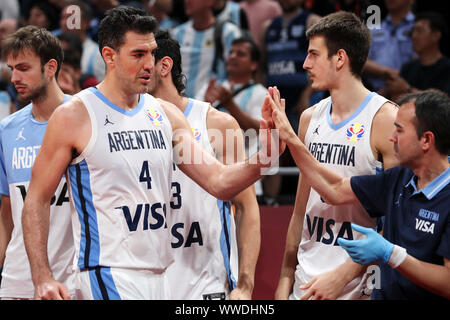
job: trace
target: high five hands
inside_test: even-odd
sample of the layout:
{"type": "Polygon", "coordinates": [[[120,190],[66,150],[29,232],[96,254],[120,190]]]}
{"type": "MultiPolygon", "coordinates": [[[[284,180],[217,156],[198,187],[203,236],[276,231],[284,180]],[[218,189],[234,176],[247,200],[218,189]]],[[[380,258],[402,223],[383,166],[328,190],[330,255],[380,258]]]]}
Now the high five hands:
{"type": "Polygon", "coordinates": [[[281,98],[280,93],[276,86],[274,87],[269,87],[265,102],[264,103],[262,109],[262,118],[267,124],[269,128],[274,128],[278,129],[279,138],[285,144],[290,138],[294,137],[296,138],[297,136],[290,124],[285,112],[285,99],[281,98]]]}

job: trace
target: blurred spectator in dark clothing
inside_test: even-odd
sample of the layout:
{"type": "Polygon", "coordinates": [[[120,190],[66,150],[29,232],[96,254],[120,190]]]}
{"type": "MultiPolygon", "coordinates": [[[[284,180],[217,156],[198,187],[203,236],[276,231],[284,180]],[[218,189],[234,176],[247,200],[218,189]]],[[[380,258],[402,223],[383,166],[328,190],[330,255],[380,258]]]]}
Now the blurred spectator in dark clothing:
{"type": "Polygon", "coordinates": [[[387,85],[384,91],[384,95],[394,100],[403,94],[420,90],[433,89],[438,89],[450,96],[450,59],[443,55],[440,48],[442,41],[448,32],[448,28],[442,15],[436,12],[425,12],[417,15],[416,16],[412,34],[413,47],[419,58],[406,63],[401,68],[400,75],[392,80],[387,80],[387,85]]]}
{"type": "Polygon", "coordinates": [[[83,47],[81,39],[76,34],[70,33],[61,33],[58,37],[64,50],[64,61],[62,64],[61,69],[57,81],[64,93],[69,94],[75,94],[81,90],[98,84],[99,82],[92,74],[82,73],[81,66],[81,56],[83,47]]]}
{"type": "Polygon", "coordinates": [[[386,86],[386,80],[396,78],[402,65],[407,62],[416,57],[412,47],[412,41],[410,36],[414,23],[414,15],[412,12],[412,6],[413,0],[385,0],[386,7],[388,11],[386,18],[382,21],[380,26],[371,29],[372,39],[372,43],[368,58],[364,70],[364,74],[367,78],[369,82],[368,87],[375,92],[386,86]]]}
{"type": "Polygon", "coordinates": [[[57,7],[50,3],[42,0],[32,1],[30,8],[25,14],[25,18],[28,25],[36,26],[40,28],[44,28],[48,30],[53,30],[58,28],[59,24],[59,11],[57,7]]]}

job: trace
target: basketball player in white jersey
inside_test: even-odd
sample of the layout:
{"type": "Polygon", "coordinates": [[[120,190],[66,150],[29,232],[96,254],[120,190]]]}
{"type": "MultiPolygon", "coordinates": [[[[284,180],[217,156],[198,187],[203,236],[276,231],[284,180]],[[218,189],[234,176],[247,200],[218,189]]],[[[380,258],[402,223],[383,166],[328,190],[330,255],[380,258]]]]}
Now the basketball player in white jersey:
{"type": "MultiPolygon", "coordinates": [[[[375,174],[377,170],[394,166],[396,162],[392,144],[389,140],[396,114],[397,107],[386,99],[366,89],[361,82],[361,72],[367,57],[370,45],[370,31],[353,13],[339,12],[323,18],[307,31],[309,42],[308,55],[303,66],[307,70],[312,83],[312,88],[318,90],[329,90],[331,96],[321,101],[304,112],[301,117],[298,135],[316,158],[325,166],[344,176],[375,174]]],[[[371,291],[367,284],[368,275],[365,269],[350,260],[348,254],[336,242],[337,238],[358,239],[364,236],[352,230],[350,223],[352,222],[372,228],[376,226],[376,221],[370,218],[360,205],[333,206],[326,204],[300,175],[294,211],[289,224],[280,278],[275,297],[280,299],[369,299],[371,291]]],[[[277,90],[270,90],[278,96],[277,90]]]]}
{"type": "MultiPolygon", "coordinates": [[[[211,195],[174,166],[173,183],[174,190],[178,190],[180,194],[173,202],[171,220],[172,246],[175,261],[168,269],[168,277],[174,299],[251,299],[254,282],[254,274],[260,246],[260,229],[259,210],[253,186],[245,189],[232,200],[236,210],[234,218],[230,208],[230,203],[219,200],[211,195]],[[237,227],[237,245],[239,249],[239,256],[236,250],[236,234],[233,227],[237,227]],[[239,260],[239,273],[233,268],[237,260],[239,260]]],[[[181,94],[184,89],[184,77],[181,73],[181,56],[178,42],[170,38],[168,32],[158,32],[155,36],[157,44],[155,55],[155,67],[149,91],[153,96],[170,102],[179,107],[186,117],[194,133],[194,137],[202,146],[223,163],[231,163],[245,159],[243,139],[240,127],[232,116],[212,108],[209,103],[185,97],[181,94]],[[227,131],[236,135],[236,145],[227,144],[227,131]],[[222,139],[218,141],[217,131],[222,139]]]]}
{"type": "MultiPolygon", "coordinates": [[[[45,207],[54,191],[57,179],[66,171],[73,210],[72,216],[74,225],[77,299],[167,299],[171,297],[165,271],[173,261],[167,217],[171,213],[170,202],[175,191],[172,187],[172,168],[174,160],[181,170],[214,196],[228,200],[260,178],[262,165],[269,157],[279,153],[265,151],[267,135],[261,134],[264,149],[246,162],[225,166],[205,151],[195,141],[190,127],[182,112],[174,105],[155,98],[147,94],[154,65],[154,51],[157,46],[154,35],[157,26],[156,20],[141,10],[130,7],[120,6],[110,10],[100,24],[98,35],[99,45],[107,67],[105,79],[97,86],[81,91],[52,115],[39,154],[36,159],[23,213],[24,238],[35,284],[35,299],[68,299],[66,287],[53,279],[49,266],[46,247],[48,222],[48,211],[45,207]],[[194,164],[194,156],[204,160],[194,164]]],[[[268,129],[267,123],[261,119],[261,129],[268,129]]],[[[276,140],[267,140],[272,150],[276,140]]],[[[276,151],[283,151],[284,145],[280,144],[276,151]]]]}
{"type": "MultiPolygon", "coordinates": [[[[24,244],[21,219],[24,202],[31,176],[33,162],[39,150],[50,116],[59,105],[70,98],[61,91],[56,80],[63,58],[63,51],[57,38],[45,29],[29,26],[20,29],[5,39],[2,45],[2,54],[12,72],[11,82],[15,87],[20,98],[24,101],[30,100],[31,103],[0,122],[0,173],[1,213],[2,222],[7,228],[9,241],[6,251],[0,291],[0,299],[33,299],[34,291],[31,272],[24,244]]],[[[70,215],[70,208],[66,180],[60,176],[55,180],[56,190],[46,205],[50,207],[49,240],[48,248],[49,256],[49,263],[55,278],[69,286],[69,290],[73,292],[73,286],[69,283],[72,277],[70,273],[74,254],[74,243],[70,215]]]]}

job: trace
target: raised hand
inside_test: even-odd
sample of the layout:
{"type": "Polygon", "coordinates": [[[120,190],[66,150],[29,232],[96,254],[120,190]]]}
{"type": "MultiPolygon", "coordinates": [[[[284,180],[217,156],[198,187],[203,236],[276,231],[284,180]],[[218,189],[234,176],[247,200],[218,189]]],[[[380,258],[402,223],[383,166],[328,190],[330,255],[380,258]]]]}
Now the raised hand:
{"type": "Polygon", "coordinates": [[[269,98],[270,106],[272,113],[272,120],[277,130],[278,128],[280,139],[285,142],[291,137],[298,137],[292,128],[288,119],[285,112],[285,99],[281,98],[279,90],[275,87],[269,87],[269,92],[270,100],[269,98]]]}

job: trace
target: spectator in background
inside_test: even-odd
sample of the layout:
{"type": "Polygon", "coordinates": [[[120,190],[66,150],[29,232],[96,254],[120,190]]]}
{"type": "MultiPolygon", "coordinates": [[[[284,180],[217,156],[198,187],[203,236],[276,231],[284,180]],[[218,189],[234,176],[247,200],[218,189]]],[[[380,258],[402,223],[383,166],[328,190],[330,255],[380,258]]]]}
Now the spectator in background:
{"type": "Polygon", "coordinates": [[[44,28],[48,30],[53,30],[58,28],[59,13],[57,8],[53,5],[46,1],[41,0],[37,1],[32,2],[30,10],[25,14],[25,18],[28,24],[28,25],[32,25],[40,28],[44,28]]]}
{"type": "MultiPolygon", "coordinates": [[[[242,37],[234,40],[226,62],[227,78],[223,81],[217,81],[214,77],[201,89],[196,97],[196,99],[208,102],[224,111],[229,112],[237,121],[239,125],[247,134],[248,139],[245,148],[248,157],[256,152],[258,147],[258,140],[259,120],[261,117],[261,105],[263,104],[267,91],[265,87],[259,84],[254,81],[254,76],[259,66],[260,56],[260,52],[257,46],[250,37],[242,37]]],[[[263,192],[260,181],[255,184],[256,195],[261,196],[263,192]]]]}
{"type": "Polygon", "coordinates": [[[304,108],[310,105],[309,96],[301,102],[302,94],[308,86],[308,80],[307,73],[302,66],[307,54],[308,46],[308,42],[305,35],[307,29],[319,19],[319,16],[302,9],[303,0],[279,0],[283,12],[282,15],[273,19],[265,31],[265,40],[264,45],[267,71],[266,80],[266,86],[277,86],[286,102],[286,112],[295,131],[298,127],[299,115],[304,108]]]}
{"type": "Polygon", "coordinates": [[[13,19],[18,20],[20,17],[20,10],[19,1],[17,0],[4,0],[0,1],[0,10],[1,14],[0,18],[3,19],[13,19]]]}
{"type": "Polygon", "coordinates": [[[99,82],[94,75],[83,73],[81,69],[81,57],[83,49],[83,45],[80,38],[76,34],[64,32],[58,35],[58,39],[60,40],[64,53],[64,58],[58,78],[58,83],[63,91],[68,94],[74,94],[81,90],[98,84],[99,82]]]}
{"type": "Polygon", "coordinates": [[[397,76],[402,65],[416,56],[412,47],[412,41],[410,36],[414,23],[414,15],[411,10],[413,0],[385,0],[388,15],[381,23],[380,28],[375,28],[371,29],[372,39],[371,49],[369,53],[369,58],[366,63],[364,73],[367,77],[369,88],[372,90],[377,91],[386,86],[385,80],[393,79],[397,76]]]}
{"type": "Polygon", "coordinates": [[[150,14],[156,18],[159,24],[159,28],[164,30],[168,30],[173,28],[179,25],[180,23],[179,21],[169,16],[173,9],[173,0],[156,0],[154,1],[149,1],[147,5],[147,10],[150,14]]]}
{"type": "Polygon", "coordinates": [[[373,2],[370,0],[315,0],[311,6],[310,11],[319,15],[324,16],[334,12],[343,11],[352,12],[362,20],[365,21],[367,13],[367,7],[373,2]]]}
{"type": "Polygon", "coordinates": [[[400,75],[391,80],[387,80],[387,85],[383,93],[396,101],[402,94],[429,89],[438,89],[450,96],[450,59],[444,56],[441,51],[442,39],[445,39],[448,29],[445,21],[441,14],[434,12],[424,12],[416,16],[412,34],[412,39],[414,51],[418,54],[418,58],[404,64],[401,69],[400,75]]]}
{"type": "Polygon", "coordinates": [[[182,69],[188,80],[185,93],[187,97],[194,97],[203,86],[208,83],[209,79],[214,75],[218,81],[222,81],[226,79],[225,61],[233,40],[242,34],[241,30],[234,24],[226,21],[223,25],[216,23],[216,19],[213,14],[213,9],[214,0],[185,0],[185,10],[190,19],[172,30],[172,37],[180,43],[182,59],[182,69]]]}
{"type": "Polygon", "coordinates": [[[80,82],[81,76],[81,68],[80,63],[81,59],[80,55],[76,52],[67,50],[64,50],[64,59],[62,63],[61,67],[57,81],[60,88],[66,94],[74,95],[82,90],[80,82]]]}
{"type": "MultiPolygon", "coordinates": [[[[13,86],[10,81],[11,76],[11,72],[7,65],[5,61],[0,61],[0,87],[3,92],[9,95],[13,104],[11,112],[13,112],[19,109],[28,104],[29,100],[23,101],[18,97],[17,92],[13,86]]],[[[0,44],[9,35],[14,33],[18,28],[18,19],[9,18],[0,20],[0,44]]],[[[7,97],[5,95],[3,98],[4,103],[8,103],[6,101],[7,97]]]]}
{"type": "Polygon", "coordinates": [[[250,32],[256,44],[260,46],[264,36],[262,32],[263,28],[261,26],[265,25],[274,18],[282,14],[282,9],[277,1],[269,0],[247,0],[240,3],[241,8],[243,8],[246,13],[248,21],[249,27],[250,32]]]}
{"type": "Polygon", "coordinates": [[[73,0],[64,3],[60,18],[60,29],[54,34],[58,34],[62,32],[67,32],[76,34],[81,38],[83,45],[83,50],[81,58],[81,67],[82,73],[94,75],[97,79],[99,81],[103,80],[105,73],[105,64],[99,50],[98,44],[87,36],[87,31],[89,27],[92,16],[92,11],[89,5],[83,1],[73,0]],[[71,7],[74,5],[80,7],[81,21],[79,26],[73,24],[74,19],[71,18],[74,13],[71,7]]]}
{"type": "Polygon", "coordinates": [[[246,12],[239,5],[239,4],[232,1],[226,0],[214,0],[213,13],[218,21],[228,21],[232,22],[238,26],[242,30],[249,30],[248,20],[246,12]]]}

